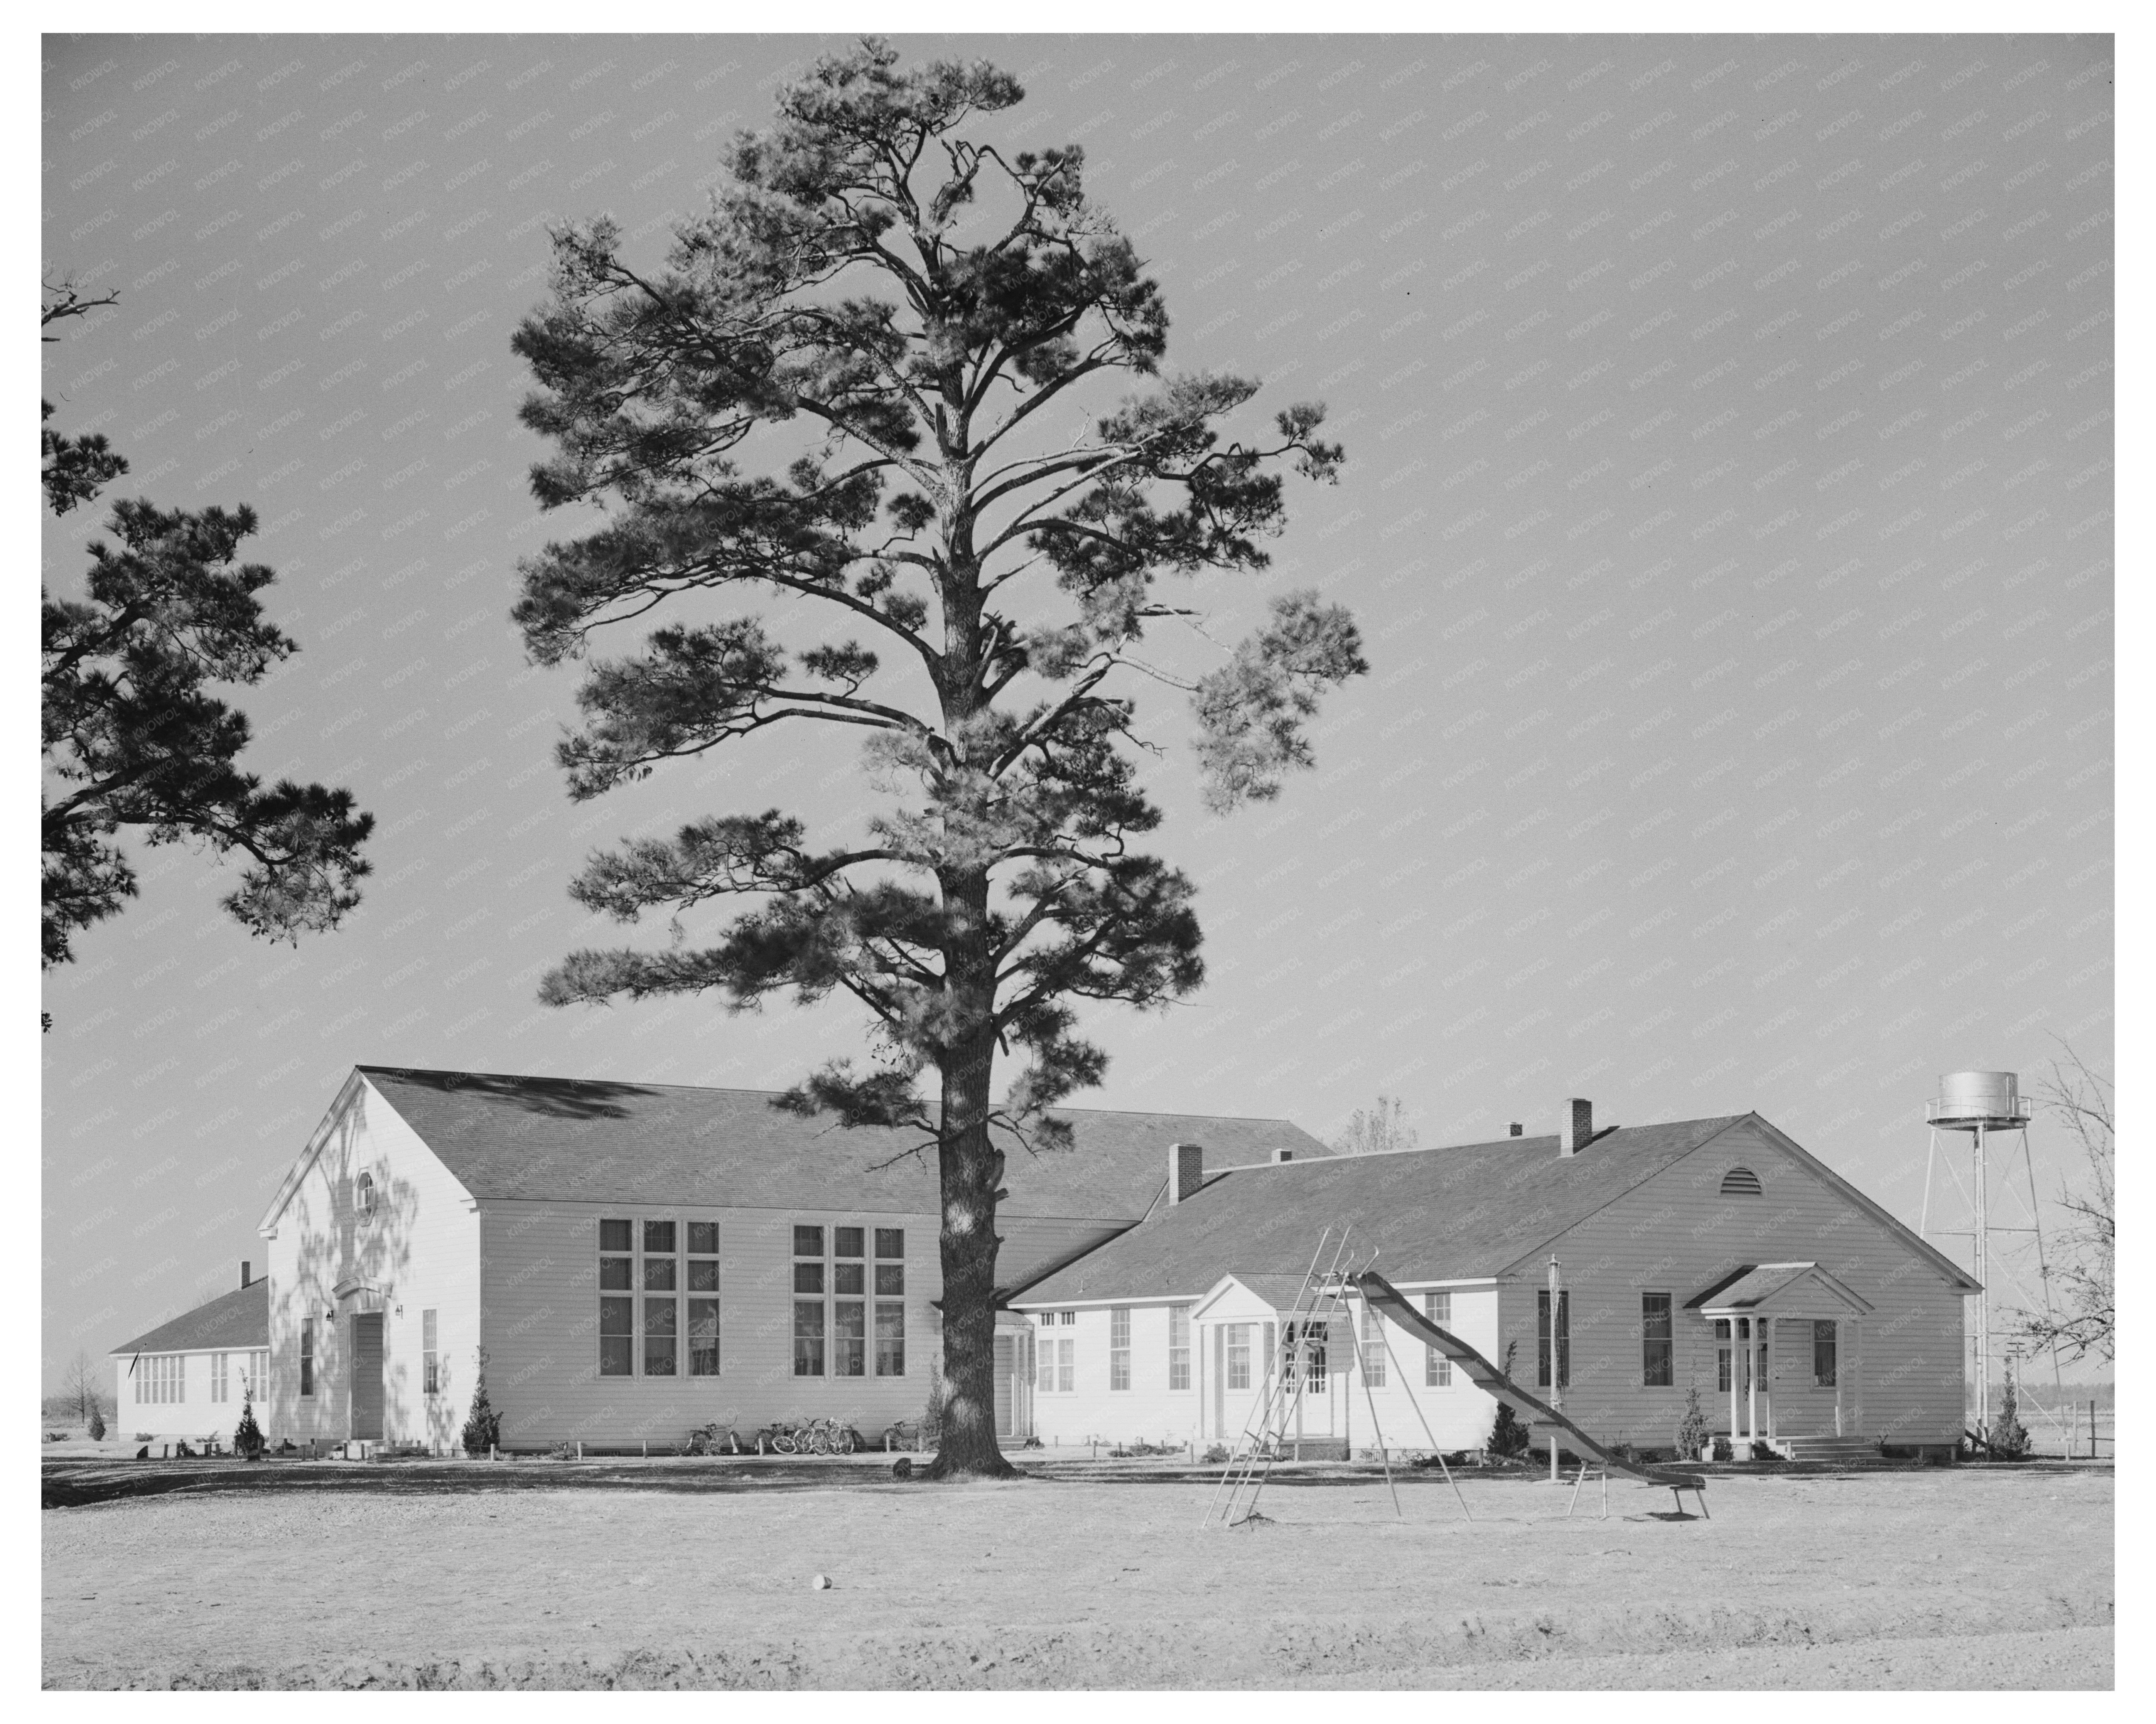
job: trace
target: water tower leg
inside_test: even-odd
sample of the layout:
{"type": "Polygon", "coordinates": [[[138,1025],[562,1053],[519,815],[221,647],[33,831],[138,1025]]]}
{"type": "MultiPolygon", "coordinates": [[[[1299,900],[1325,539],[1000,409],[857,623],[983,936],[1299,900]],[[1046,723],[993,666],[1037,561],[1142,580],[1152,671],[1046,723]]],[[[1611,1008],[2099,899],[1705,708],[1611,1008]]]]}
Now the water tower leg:
{"type": "Polygon", "coordinates": [[[1976,1371],[1976,1419],[1979,1433],[1989,1435],[1989,1366],[1990,1345],[1988,1275],[1988,1181],[1984,1126],[1979,1121],[1974,1132],[1974,1277],[1982,1285],[1977,1297],[1976,1371]]]}

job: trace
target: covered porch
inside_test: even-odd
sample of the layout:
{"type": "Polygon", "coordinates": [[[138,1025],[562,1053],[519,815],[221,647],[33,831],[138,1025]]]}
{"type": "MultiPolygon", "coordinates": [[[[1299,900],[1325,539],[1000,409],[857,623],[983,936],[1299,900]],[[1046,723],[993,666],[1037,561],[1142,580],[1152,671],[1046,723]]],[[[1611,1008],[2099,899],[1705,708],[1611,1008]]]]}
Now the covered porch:
{"type": "Polygon", "coordinates": [[[1260,1437],[1291,1459],[1345,1458],[1353,1436],[1348,1378],[1356,1352],[1352,1326],[1344,1311],[1314,1324],[1297,1321],[1298,1308],[1307,1303],[1304,1278],[1288,1275],[1224,1275],[1193,1309],[1201,1439],[1235,1447],[1245,1436],[1260,1437]]]}
{"type": "Polygon", "coordinates": [[[1743,1265],[1686,1301],[1711,1328],[1717,1345],[1717,1413],[1726,1409],[1732,1451],[1740,1457],[1757,1456],[1763,1448],[1794,1458],[1794,1444],[1824,1440],[1861,1441],[1863,1426],[1861,1324],[1874,1307],[1838,1279],[1810,1261],[1743,1265]]]}

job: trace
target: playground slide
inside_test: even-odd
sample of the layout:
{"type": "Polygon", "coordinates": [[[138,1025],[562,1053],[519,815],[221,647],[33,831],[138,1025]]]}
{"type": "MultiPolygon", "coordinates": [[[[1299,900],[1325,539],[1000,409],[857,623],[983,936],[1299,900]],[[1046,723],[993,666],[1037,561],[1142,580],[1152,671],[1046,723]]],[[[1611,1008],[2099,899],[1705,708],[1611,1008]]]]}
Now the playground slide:
{"type": "Polygon", "coordinates": [[[1557,1428],[1568,1435],[1567,1446],[1605,1469],[1675,1490],[1704,1491],[1705,1478],[1697,1472],[1645,1465],[1621,1458],[1604,1447],[1566,1416],[1523,1390],[1470,1345],[1433,1322],[1380,1275],[1365,1270],[1352,1276],[1365,1300],[1419,1340],[1445,1355],[1476,1387],[1512,1406],[1517,1413],[1532,1422],[1557,1428]]]}

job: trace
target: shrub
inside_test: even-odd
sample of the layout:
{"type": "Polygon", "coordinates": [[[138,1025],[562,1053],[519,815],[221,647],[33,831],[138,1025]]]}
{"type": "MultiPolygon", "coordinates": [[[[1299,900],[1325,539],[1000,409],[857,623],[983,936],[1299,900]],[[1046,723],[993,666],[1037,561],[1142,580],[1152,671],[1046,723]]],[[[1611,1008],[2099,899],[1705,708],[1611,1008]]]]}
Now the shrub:
{"type": "Polygon", "coordinates": [[[2028,1457],[2032,1445],[2030,1434],[2018,1418],[2018,1400],[2015,1385],[2010,1379],[2005,1384],[1999,1409],[1991,1424],[1987,1447],[1993,1459],[2016,1460],[2028,1457]]]}
{"type": "Polygon", "coordinates": [[[236,1453],[250,1460],[258,1459],[265,1445],[264,1439],[252,1408],[251,1393],[244,1389],[243,1412],[234,1434],[233,1445],[236,1453]]]}
{"type": "Polygon", "coordinates": [[[1708,1439],[1710,1433],[1696,1378],[1688,1386],[1687,1398],[1682,1416],[1675,1433],[1676,1445],[1681,1458],[1696,1458],[1708,1439]]]}
{"type": "Polygon", "coordinates": [[[927,1402],[922,1416],[920,1441],[923,1449],[939,1447],[948,1392],[942,1378],[938,1362],[932,1358],[927,1402]]]}
{"type": "Polygon", "coordinates": [[[485,1381],[485,1351],[481,1347],[478,1356],[478,1367],[471,1405],[461,1434],[462,1444],[468,1455],[475,1456],[485,1455],[500,1441],[501,1416],[490,1404],[485,1381]]]}
{"type": "Polygon", "coordinates": [[[1205,1450],[1202,1458],[1204,1463],[1209,1465],[1225,1464],[1230,1458],[1230,1453],[1226,1445],[1217,1442],[1212,1444],[1205,1450]]]}
{"type": "Polygon", "coordinates": [[[93,1407],[90,1413],[88,1428],[88,1434],[92,1440],[103,1441],[106,1433],[106,1429],[100,1408],[93,1407]]]}

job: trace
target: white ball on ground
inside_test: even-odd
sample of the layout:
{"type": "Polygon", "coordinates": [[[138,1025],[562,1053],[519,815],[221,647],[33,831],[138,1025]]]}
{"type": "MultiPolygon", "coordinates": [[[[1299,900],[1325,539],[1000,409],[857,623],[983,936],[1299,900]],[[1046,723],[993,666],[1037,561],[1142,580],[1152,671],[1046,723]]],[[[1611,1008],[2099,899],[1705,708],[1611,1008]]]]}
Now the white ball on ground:
{"type": "Polygon", "coordinates": [[[812,1589],[818,1590],[829,1589],[833,1584],[829,1576],[820,1573],[813,1576],[810,1584],[812,1589]]]}

